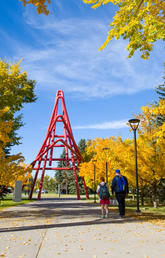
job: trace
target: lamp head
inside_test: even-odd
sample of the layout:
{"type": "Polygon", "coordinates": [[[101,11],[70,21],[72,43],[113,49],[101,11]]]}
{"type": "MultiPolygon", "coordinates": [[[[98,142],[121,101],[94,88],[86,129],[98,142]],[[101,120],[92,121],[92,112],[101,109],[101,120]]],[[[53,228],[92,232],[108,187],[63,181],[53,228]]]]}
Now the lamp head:
{"type": "Polygon", "coordinates": [[[140,120],[138,119],[131,119],[129,120],[128,121],[130,126],[133,130],[137,130],[138,126],[139,126],[140,120]]]}

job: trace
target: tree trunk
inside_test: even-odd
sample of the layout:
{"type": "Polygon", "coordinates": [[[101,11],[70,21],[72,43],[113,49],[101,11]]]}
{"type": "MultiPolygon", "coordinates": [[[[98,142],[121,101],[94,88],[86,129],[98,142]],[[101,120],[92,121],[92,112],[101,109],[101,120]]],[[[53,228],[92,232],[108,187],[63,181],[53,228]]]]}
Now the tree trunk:
{"type": "Polygon", "coordinates": [[[60,198],[61,191],[60,186],[60,184],[58,184],[58,198],[60,198]]]}
{"type": "Polygon", "coordinates": [[[132,200],[135,201],[135,191],[136,190],[132,189],[132,200]]]}
{"type": "Polygon", "coordinates": [[[153,202],[152,196],[152,192],[150,188],[148,191],[148,196],[150,200],[151,205],[153,202]]]}
{"type": "Polygon", "coordinates": [[[66,194],[68,194],[68,181],[66,181],[66,194]]]}
{"type": "Polygon", "coordinates": [[[153,184],[153,202],[154,208],[157,208],[157,185],[155,181],[153,184]]]}
{"type": "Polygon", "coordinates": [[[141,206],[144,206],[144,188],[142,186],[141,191],[141,206]]]}

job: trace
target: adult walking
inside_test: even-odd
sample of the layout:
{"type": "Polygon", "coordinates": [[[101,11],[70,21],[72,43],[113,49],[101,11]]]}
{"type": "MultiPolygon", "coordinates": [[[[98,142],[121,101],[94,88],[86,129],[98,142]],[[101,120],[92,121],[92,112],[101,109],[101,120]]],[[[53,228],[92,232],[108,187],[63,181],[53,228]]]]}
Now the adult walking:
{"type": "Polygon", "coordinates": [[[118,168],[115,172],[116,174],[112,181],[112,195],[115,191],[116,198],[118,202],[119,212],[120,217],[124,217],[125,215],[125,198],[128,194],[129,191],[128,186],[128,181],[126,177],[121,175],[119,170],[118,168]]]}
{"type": "Polygon", "coordinates": [[[109,199],[110,197],[109,189],[107,188],[109,188],[107,183],[105,183],[105,181],[104,177],[101,177],[100,180],[101,181],[99,185],[97,187],[97,191],[96,191],[98,194],[100,199],[101,209],[101,215],[102,213],[101,217],[102,219],[104,218],[108,218],[108,207],[110,203],[109,199]]]}

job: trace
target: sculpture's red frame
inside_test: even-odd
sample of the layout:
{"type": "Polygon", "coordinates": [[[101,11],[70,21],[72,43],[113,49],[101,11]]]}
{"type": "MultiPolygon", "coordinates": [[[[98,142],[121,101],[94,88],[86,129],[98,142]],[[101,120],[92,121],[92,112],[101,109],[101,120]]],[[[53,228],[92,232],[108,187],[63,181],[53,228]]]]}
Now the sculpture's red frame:
{"type": "MultiPolygon", "coordinates": [[[[36,181],[38,176],[39,170],[43,170],[42,171],[39,190],[38,195],[38,199],[40,201],[43,184],[45,170],[73,170],[76,185],[77,195],[77,199],[80,200],[80,194],[78,182],[77,177],[77,172],[79,163],[84,160],[75,142],[72,131],[67,112],[64,98],[64,94],[62,90],[58,90],[56,96],[54,108],[52,114],[50,121],[45,139],[39,152],[35,160],[31,163],[33,167],[33,170],[36,170],[34,179],[31,191],[29,197],[30,200],[32,197],[36,181]],[[54,157],[54,148],[65,147],[65,154],[66,154],[64,159],[54,157]],[[67,167],[60,168],[56,167],[52,167],[52,163],[55,161],[66,161],[67,167]],[[63,123],[64,134],[58,135],[56,133],[56,129],[57,123],[63,123]],[[61,100],[62,108],[62,114],[58,114],[59,99],[61,100]],[[72,162],[72,167],[69,167],[69,162],[72,162]]],[[[82,176],[82,180],[87,200],[89,198],[84,178],[82,176]]]]}

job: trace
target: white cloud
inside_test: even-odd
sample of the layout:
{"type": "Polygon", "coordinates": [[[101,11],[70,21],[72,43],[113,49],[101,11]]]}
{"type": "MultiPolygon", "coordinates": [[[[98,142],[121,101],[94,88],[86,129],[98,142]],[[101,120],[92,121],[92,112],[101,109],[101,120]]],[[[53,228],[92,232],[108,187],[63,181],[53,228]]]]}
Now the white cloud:
{"type": "Polygon", "coordinates": [[[73,126],[73,129],[99,129],[103,130],[108,129],[119,129],[123,128],[128,127],[126,124],[128,120],[128,119],[126,120],[115,121],[109,122],[104,122],[97,124],[90,125],[80,126],[73,126]]]}
{"type": "Polygon", "coordinates": [[[108,28],[105,22],[100,20],[96,20],[76,18],[59,20],[53,16],[47,17],[34,16],[27,11],[25,17],[27,22],[37,34],[42,36],[38,40],[40,44],[38,48],[32,46],[21,46],[17,45],[17,57],[23,57],[22,67],[27,71],[31,78],[35,79],[38,83],[38,89],[46,91],[57,91],[59,88],[65,91],[82,98],[101,97],[106,97],[116,95],[131,94],[139,92],[144,90],[153,88],[161,82],[162,71],[160,69],[160,64],[164,62],[160,54],[155,58],[151,56],[151,61],[142,61],[138,55],[131,59],[127,59],[128,52],[125,49],[127,43],[121,40],[114,41],[103,51],[98,51],[99,46],[101,45],[106,37],[108,28]]]}

